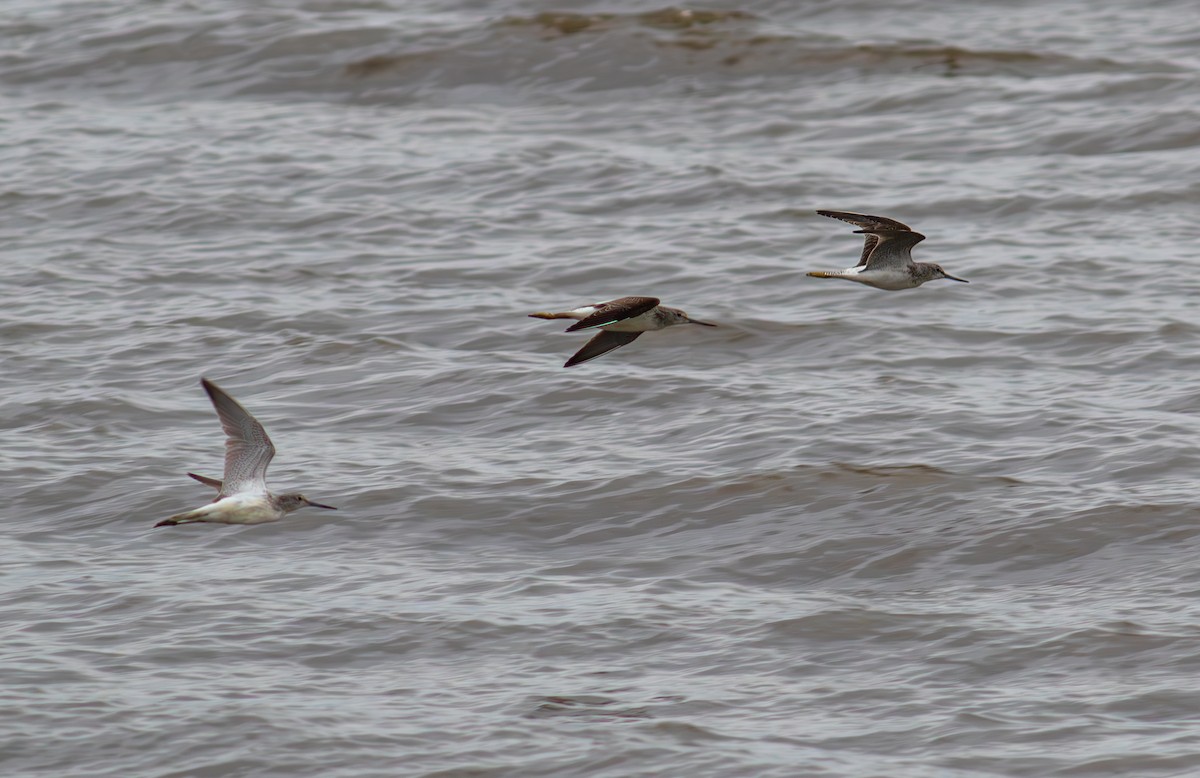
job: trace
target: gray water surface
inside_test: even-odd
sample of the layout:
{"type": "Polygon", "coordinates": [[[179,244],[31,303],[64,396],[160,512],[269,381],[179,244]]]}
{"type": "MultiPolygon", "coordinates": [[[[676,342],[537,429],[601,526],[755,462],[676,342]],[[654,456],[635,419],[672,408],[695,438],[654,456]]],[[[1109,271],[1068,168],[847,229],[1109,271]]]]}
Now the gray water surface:
{"type": "Polygon", "coordinates": [[[1200,772],[1200,581],[1196,226],[1200,205],[1200,25],[1191,2],[747,2],[682,10],[635,0],[551,5],[535,0],[46,3],[0,10],[0,213],[5,299],[0,311],[1,564],[0,766],[6,776],[875,777],[1194,775],[1200,772]],[[220,475],[222,432],[197,380],[217,381],[263,422],[278,448],[270,483],[337,506],[261,527],[152,526],[211,497],[186,471],[220,475]],[[815,208],[882,213],[928,235],[915,254],[971,281],[890,293],[803,274],[854,265],[862,238],[815,208]],[[524,315],[625,295],[652,295],[720,328],[673,327],[571,371],[560,366],[588,337],[524,315]]]}

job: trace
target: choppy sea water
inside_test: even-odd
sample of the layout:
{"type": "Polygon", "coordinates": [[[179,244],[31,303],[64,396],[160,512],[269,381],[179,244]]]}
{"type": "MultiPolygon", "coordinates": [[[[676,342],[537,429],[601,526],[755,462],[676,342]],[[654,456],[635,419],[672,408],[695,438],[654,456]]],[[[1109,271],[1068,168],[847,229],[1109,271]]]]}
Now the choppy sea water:
{"type": "Polygon", "coordinates": [[[679,9],[646,2],[161,2],[78,3],[8,3],[0,15],[0,215],[6,304],[0,308],[0,465],[4,466],[0,766],[6,776],[1168,776],[1200,773],[1198,439],[1196,224],[1200,194],[1200,25],[1189,2],[750,2],[679,9]],[[197,380],[204,374],[224,386],[267,426],[279,451],[270,481],[340,507],[258,527],[151,526],[212,496],[184,472],[220,473],[222,432],[197,380]],[[890,293],[803,274],[854,265],[862,239],[814,208],[883,213],[928,235],[915,254],[971,281],[890,293]],[[673,327],[571,371],[560,366],[587,338],[524,314],[634,294],[653,295],[721,328],[673,327]]]}

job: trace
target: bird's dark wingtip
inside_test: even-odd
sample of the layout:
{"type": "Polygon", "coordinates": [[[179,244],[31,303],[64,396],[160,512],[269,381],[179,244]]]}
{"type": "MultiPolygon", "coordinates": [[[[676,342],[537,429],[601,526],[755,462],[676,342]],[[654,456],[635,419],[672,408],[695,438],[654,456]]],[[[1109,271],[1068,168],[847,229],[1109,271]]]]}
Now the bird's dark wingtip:
{"type": "Polygon", "coordinates": [[[219,395],[225,394],[224,391],[213,382],[205,377],[201,377],[201,384],[206,393],[215,404],[219,395]]]}
{"type": "Polygon", "coordinates": [[[565,362],[563,366],[564,368],[568,368],[580,365],[597,358],[608,352],[601,352],[603,353],[587,355],[581,358],[581,353],[577,353],[565,362]]]}

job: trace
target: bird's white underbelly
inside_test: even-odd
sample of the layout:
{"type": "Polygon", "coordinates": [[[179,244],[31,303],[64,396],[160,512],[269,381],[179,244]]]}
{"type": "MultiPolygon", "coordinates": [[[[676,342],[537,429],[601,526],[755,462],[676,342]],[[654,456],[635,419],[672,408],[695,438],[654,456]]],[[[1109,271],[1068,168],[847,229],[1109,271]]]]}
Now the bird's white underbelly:
{"type": "Polygon", "coordinates": [[[920,285],[906,269],[882,269],[869,270],[859,267],[844,270],[840,277],[882,289],[891,291],[914,288],[920,285]]]}
{"type": "Polygon", "coordinates": [[[196,513],[203,512],[203,521],[233,524],[252,524],[276,521],[286,515],[283,511],[273,506],[266,495],[245,493],[231,495],[197,510],[196,513]]]}

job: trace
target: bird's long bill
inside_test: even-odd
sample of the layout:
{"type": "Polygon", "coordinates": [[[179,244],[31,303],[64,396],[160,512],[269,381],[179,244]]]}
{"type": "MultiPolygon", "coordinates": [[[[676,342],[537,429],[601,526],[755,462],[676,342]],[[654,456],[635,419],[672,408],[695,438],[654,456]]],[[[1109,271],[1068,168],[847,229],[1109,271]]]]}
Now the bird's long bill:
{"type": "Polygon", "coordinates": [[[956,281],[964,283],[970,283],[968,280],[960,278],[947,274],[943,270],[943,274],[945,278],[956,281]]]}
{"type": "Polygon", "coordinates": [[[688,319],[688,323],[695,324],[705,326],[713,327],[717,327],[718,325],[711,323],[692,319],[688,319]]]}
{"type": "Polygon", "coordinates": [[[309,500],[307,503],[308,506],[331,510],[337,510],[337,508],[333,506],[328,505],[319,503],[309,500]]]}

